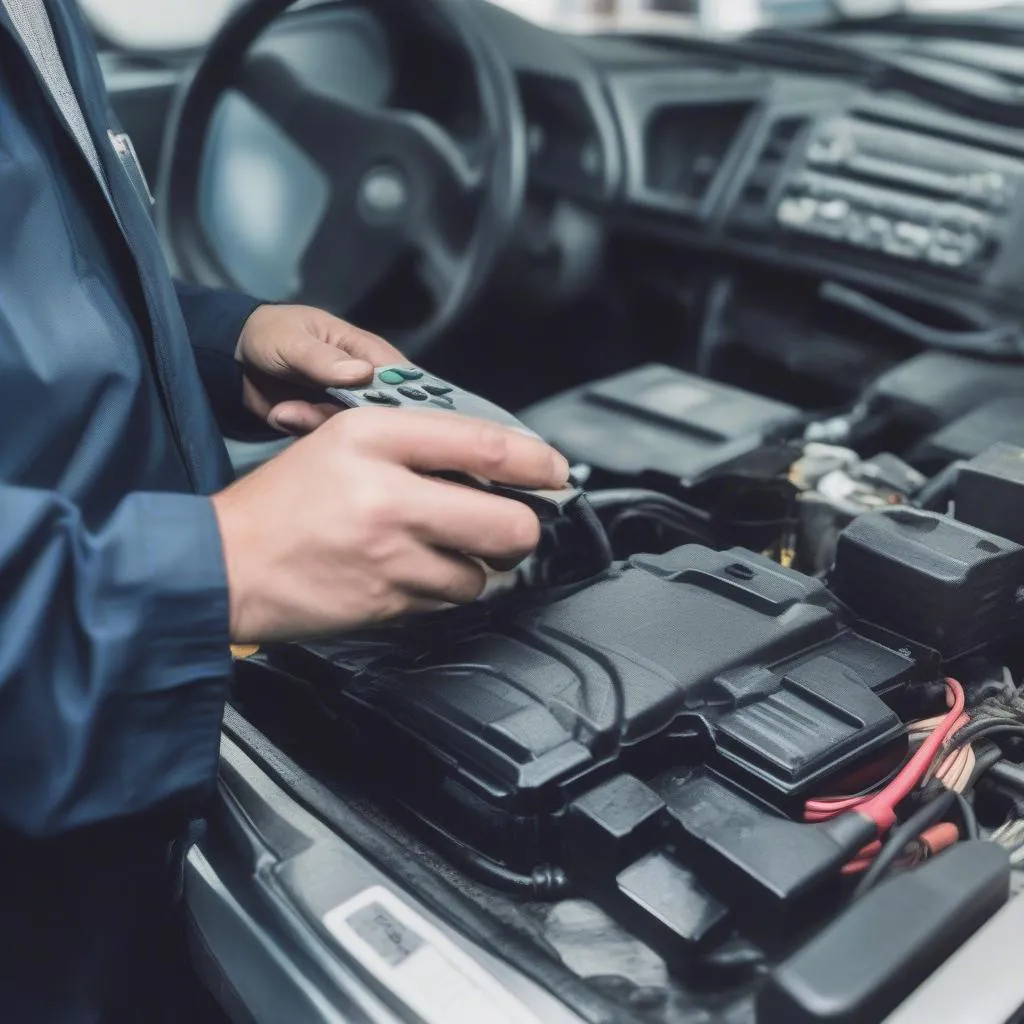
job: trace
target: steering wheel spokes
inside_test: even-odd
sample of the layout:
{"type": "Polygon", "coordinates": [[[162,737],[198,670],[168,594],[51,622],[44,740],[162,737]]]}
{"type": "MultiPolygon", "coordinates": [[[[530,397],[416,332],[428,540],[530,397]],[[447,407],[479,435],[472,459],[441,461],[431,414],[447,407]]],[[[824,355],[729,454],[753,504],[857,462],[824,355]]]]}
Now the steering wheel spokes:
{"type": "Polygon", "coordinates": [[[458,255],[441,240],[443,217],[450,223],[472,223],[477,214],[486,171],[481,162],[471,163],[474,153],[451,134],[418,112],[385,107],[359,107],[306,91],[296,75],[279,59],[268,54],[246,63],[233,86],[288,136],[324,171],[331,188],[330,204],[302,261],[300,287],[306,301],[340,311],[357,308],[393,264],[405,254],[418,255],[417,268],[425,261],[436,266],[421,279],[439,305],[457,284],[458,255]]]}
{"type": "MultiPolygon", "coordinates": [[[[324,210],[299,265],[299,286],[291,300],[322,306],[342,315],[388,306],[380,291],[407,287],[410,273],[430,307],[420,324],[400,338],[409,354],[419,354],[463,313],[484,284],[516,221],[523,197],[524,155],[522,118],[510,72],[476,31],[469,7],[455,0],[376,0],[395,20],[409,14],[437,26],[437,14],[471,60],[482,115],[475,135],[467,139],[421,111],[404,106],[342,101],[310,87],[289,63],[273,52],[248,55],[254,40],[272,19],[290,5],[284,0],[254,0],[227,23],[184,94],[173,123],[159,195],[161,223],[183,274],[216,286],[233,284],[205,243],[196,213],[205,139],[216,104],[228,91],[237,91],[319,168],[330,189],[324,210]]],[[[387,330],[388,324],[368,323],[372,329],[387,330]]]]}

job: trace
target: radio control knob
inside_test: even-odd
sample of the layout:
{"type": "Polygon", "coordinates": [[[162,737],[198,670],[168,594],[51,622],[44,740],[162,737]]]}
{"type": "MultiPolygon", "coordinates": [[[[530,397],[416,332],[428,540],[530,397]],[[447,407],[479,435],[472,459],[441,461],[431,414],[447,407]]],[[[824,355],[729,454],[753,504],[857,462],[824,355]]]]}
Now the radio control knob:
{"type": "Polygon", "coordinates": [[[868,226],[868,218],[863,217],[859,212],[853,212],[847,221],[846,230],[846,237],[853,244],[860,246],[872,246],[873,238],[868,226]]]}
{"type": "Polygon", "coordinates": [[[966,257],[960,252],[954,249],[942,247],[937,245],[928,250],[927,256],[930,261],[937,264],[953,267],[962,266],[966,261],[966,257]]]}
{"type": "Polygon", "coordinates": [[[814,198],[803,196],[805,197],[788,197],[782,200],[777,209],[777,218],[783,224],[794,227],[804,227],[813,222],[819,211],[819,204],[814,198]]]}
{"type": "Polygon", "coordinates": [[[806,158],[808,162],[813,164],[834,166],[842,163],[846,155],[846,147],[842,138],[834,135],[824,135],[812,140],[808,148],[806,158]]]}
{"type": "Polygon", "coordinates": [[[892,224],[889,218],[876,214],[867,218],[867,227],[870,233],[877,237],[884,237],[889,235],[892,229],[892,224]]]}
{"type": "Polygon", "coordinates": [[[927,226],[908,221],[901,221],[895,225],[895,234],[898,240],[915,249],[925,249],[932,241],[932,230],[927,226]]]}
{"type": "Polygon", "coordinates": [[[850,203],[844,199],[837,198],[825,201],[820,204],[818,211],[818,216],[823,219],[829,221],[840,221],[846,218],[850,213],[850,203]]]}

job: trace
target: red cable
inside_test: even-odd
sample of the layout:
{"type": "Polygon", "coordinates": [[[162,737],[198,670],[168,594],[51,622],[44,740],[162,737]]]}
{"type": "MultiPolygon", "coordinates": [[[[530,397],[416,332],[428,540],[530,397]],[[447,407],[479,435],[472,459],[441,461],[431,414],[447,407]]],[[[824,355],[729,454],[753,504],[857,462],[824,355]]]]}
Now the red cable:
{"type": "Polygon", "coordinates": [[[859,808],[858,812],[874,821],[880,832],[888,831],[896,821],[895,809],[921,781],[962,713],[965,705],[965,694],[962,686],[956,679],[946,678],[947,701],[952,693],[952,707],[939,726],[931,733],[897,777],[879,793],[859,808]]]}
{"type": "Polygon", "coordinates": [[[874,822],[880,834],[889,830],[896,820],[895,809],[912,791],[924,777],[946,739],[954,729],[964,710],[965,698],[963,687],[956,679],[946,678],[946,696],[950,709],[939,724],[928,736],[897,776],[878,793],[864,797],[810,800],[805,805],[805,820],[811,822],[825,821],[844,811],[855,810],[874,822]]]}

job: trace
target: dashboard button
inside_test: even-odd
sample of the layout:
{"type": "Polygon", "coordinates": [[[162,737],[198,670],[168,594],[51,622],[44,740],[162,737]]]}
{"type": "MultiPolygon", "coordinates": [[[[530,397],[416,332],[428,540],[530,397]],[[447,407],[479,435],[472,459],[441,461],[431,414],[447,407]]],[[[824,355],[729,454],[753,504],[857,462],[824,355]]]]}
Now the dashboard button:
{"type": "Polygon", "coordinates": [[[959,253],[954,250],[937,246],[933,246],[927,253],[927,258],[932,262],[941,265],[956,267],[962,265],[964,261],[959,253]]]}
{"type": "Polygon", "coordinates": [[[896,223],[894,231],[896,237],[900,242],[919,250],[927,248],[933,238],[932,230],[928,226],[906,221],[896,223]]]}
{"type": "Polygon", "coordinates": [[[822,219],[828,221],[840,221],[846,218],[850,212],[850,204],[844,199],[831,199],[820,204],[818,211],[818,216],[822,219]]]}
{"type": "Polygon", "coordinates": [[[892,229],[892,223],[887,217],[876,214],[869,217],[867,221],[867,227],[870,233],[878,238],[882,238],[888,235],[892,229]]]}
{"type": "Polygon", "coordinates": [[[808,148],[806,160],[810,163],[819,165],[834,166],[842,163],[847,154],[847,146],[844,140],[836,135],[822,135],[811,142],[808,148]]]}
{"type": "Polygon", "coordinates": [[[863,217],[860,213],[855,213],[847,220],[846,237],[851,243],[860,246],[873,246],[874,238],[868,226],[868,219],[863,217]]]}
{"type": "Polygon", "coordinates": [[[780,203],[777,210],[777,218],[783,224],[794,227],[802,227],[810,224],[816,217],[819,204],[815,199],[806,196],[797,198],[792,197],[784,199],[780,203]]]}

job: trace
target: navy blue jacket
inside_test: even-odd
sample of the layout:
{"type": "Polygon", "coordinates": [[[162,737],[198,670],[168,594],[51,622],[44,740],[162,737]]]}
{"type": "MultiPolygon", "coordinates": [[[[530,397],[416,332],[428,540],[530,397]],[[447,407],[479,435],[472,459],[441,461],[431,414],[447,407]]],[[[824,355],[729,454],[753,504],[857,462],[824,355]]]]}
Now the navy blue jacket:
{"type": "Polygon", "coordinates": [[[227,588],[219,535],[209,496],[231,477],[221,431],[241,421],[241,375],[233,356],[240,330],[256,304],[253,299],[174,285],[169,276],[149,212],[113,151],[107,129],[117,130],[88,30],[73,0],[48,0],[56,37],[103,163],[117,216],[0,8],[0,510],[0,829],[28,836],[49,836],[157,808],[209,788],[215,777],[219,730],[230,667],[227,588]]]}

